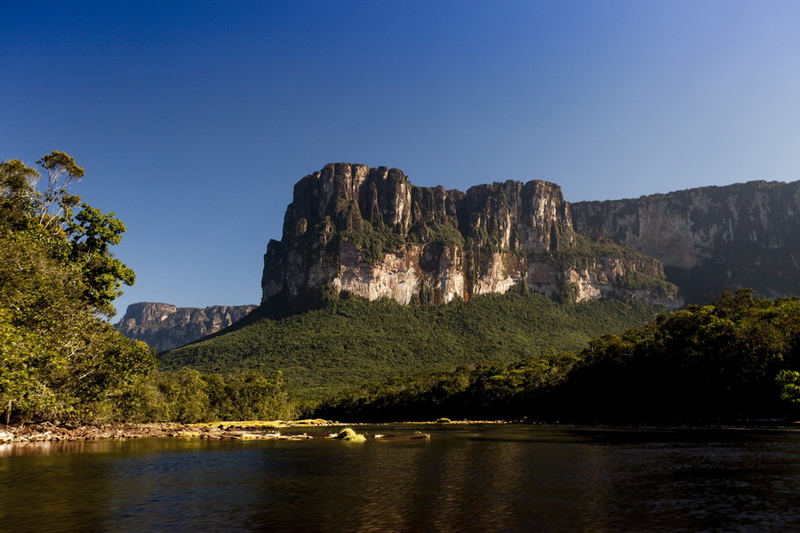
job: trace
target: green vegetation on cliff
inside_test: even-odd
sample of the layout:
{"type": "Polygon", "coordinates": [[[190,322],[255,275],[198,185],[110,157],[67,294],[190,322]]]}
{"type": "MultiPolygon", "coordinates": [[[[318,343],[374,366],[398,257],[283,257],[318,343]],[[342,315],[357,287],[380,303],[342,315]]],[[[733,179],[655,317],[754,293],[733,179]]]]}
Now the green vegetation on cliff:
{"type": "Polygon", "coordinates": [[[358,219],[358,229],[348,230],[343,230],[338,233],[343,241],[352,243],[363,255],[366,261],[374,263],[383,259],[386,254],[401,251],[405,246],[406,242],[402,235],[398,233],[395,229],[380,222],[372,223],[358,219]]]}
{"type": "Polygon", "coordinates": [[[615,280],[619,288],[635,291],[646,291],[655,296],[669,298],[677,297],[678,287],[669,281],[664,274],[658,261],[651,257],[631,247],[614,243],[607,240],[594,240],[584,235],[576,233],[574,242],[568,246],[564,246],[555,252],[536,252],[528,254],[530,259],[545,262],[549,262],[560,269],[593,269],[600,263],[604,261],[623,261],[629,271],[615,280]],[[632,267],[639,268],[633,271],[632,267]]]}
{"type": "Polygon", "coordinates": [[[405,376],[427,372],[444,371],[478,362],[511,362],[538,356],[551,350],[581,350],[594,337],[640,325],[657,314],[659,309],[639,303],[630,306],[614,301],[590,302],[561,306],[543,295],[517,292],[513,294],[484,296],[440,306],[420,305],[403,306],[392,300],[369,302],[354,297],[330,298],[324,308],[282,318],[271,318],[272,309],[261,308],[248,318],[248,324],[184,347],[160,355],[164,367],[170,369],[189,367],[202,371],[223,373],[250,368],[282,371],[291,392],[302,400],[313,400],[348,386],[378,381],[393,376],[405,376]]]}

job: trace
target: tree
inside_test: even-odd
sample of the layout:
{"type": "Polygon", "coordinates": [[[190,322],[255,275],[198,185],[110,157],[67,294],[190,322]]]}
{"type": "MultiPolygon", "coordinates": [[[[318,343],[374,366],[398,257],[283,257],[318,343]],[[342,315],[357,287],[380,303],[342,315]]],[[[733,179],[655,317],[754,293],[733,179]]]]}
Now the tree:
{"type": "Polygon", "coordinates": [[[14,325],[11,311],[0,308],[0,353],[2,357],[0,361],[0,406],[5,412],[4,420],[6,424],[10,422],[15,403],[22,401],[29,395],[31,390],[38,388],[32,371],[37,365],[35,358],[46,359],[51,356],[36,335],[14,325]]]}
{"type": "Polygon", "coordinates": [[[779,412],[778,395],[787,400],[800,396],[800,380],[795,380],[800,360],[797,349],[800,338],[800,303],[795,299],[765,300],[755,299],[747,289],[725,294],[714,305],[694,306],[662,317],[643,328],[590,343],[590,347],[583,352],[584,360],[568,377],[570,407],[574,413],[597,419],[674,420],[713,420],[772,416],[779,412]]]}
{"type": "Polygon", "coordinates": [[[48,178],[47,187],[42,195],[37,210],[41,224],[46,227],[60,222],[62,215],[69,219],[69,210],[79,204],[81,198],[68,193],[67,188],[85,176],[84,168],[75,163],[74,159],[66,153],[58,151],[53,151],[36,162],[47,172],[48,178]],[[55,212],[51,211],[55,208],[55,212]]]}
{"type": "Polygon", "coordinates": [[[24,165],[20,160],[14,159],[0,164],[0,227],[20,229],[22,224],[26,223],[33,213],[35,198],[39,195],[33,187],[40,176],[37,171],[24,165]]]}
{"type": "Polygon", "coordinates": [[[86,419],[112,415],[120,398],[155,368],[154,352],[144,344],[128,340],[97,315],[113,313],[112,302],[122,284],[133,284],[133,272],[111,254],[110,247],[119,243],[125,228],[122,222],[86,204],[68,191],[68,186],[84,177],[84,170],[66,153],[53,151],[37,162],[48,174],[47,187],[42,193],[36,190],[40,173],[15,159],[0,163],[0,349],[0,400],[7,419],[49,420],[71,418],[86,419]]]}
{"type": "Polygon", "coordinates": [[[800,404],[800,372],[788,370],[781,370],[776,377],[776,381],[781,388],[781,392],[780,396],[782,400],[795,404],[800,404]]]}
{"type": "Polygon", "coordinates": [[[73,219],[67,221],[66,231],[71,244],[70,261],[80,266],[86,286],[85,296],[88,302],[99,310],[108,313],[113,312],[112,302],[120,293],[121,284],[131,285],[136,281],[134,272],[111,254],[109,250],[110,246],[119,244],[122,235],[126,229],[124,223],[114,217],[114,213],[104,214],[97,209],[84,203],[73,219]]]}

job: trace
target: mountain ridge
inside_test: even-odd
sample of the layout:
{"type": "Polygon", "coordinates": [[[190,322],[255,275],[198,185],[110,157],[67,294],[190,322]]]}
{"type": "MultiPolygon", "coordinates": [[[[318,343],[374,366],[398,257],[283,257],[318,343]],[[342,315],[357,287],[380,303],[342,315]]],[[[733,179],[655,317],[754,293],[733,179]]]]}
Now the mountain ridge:
{"type": "MultiPolygon", "coordinates": [[[[522,288],[564,302],[608,298],[630,301],[637,299],[674,309],[681,303],[668,282],[676,283],[687,303],[706,303],[724,291],[752,286],[756,295],[771,297],[800,293],[800,262],[792,250],[800,250],[800,182],[756,181],[719,186],[707,186],[617,200],[565,202],[557,185],[539,180],[524,183],[510,180],[471,187],[465,192],[437,187],[417,187],[399,170],[338,162],[298,181],[285,215],[282,241],[269,241],[262,281],[262,304],[282,300],[294,305],[292,313],[319,306],[329,295],[353,295],[372,300],[388,297],[402,303],[443,303],[522,288]]],[[[175,325],[192,331],[166,333],[165,307],[146,325],[126,314],[116,326],[127,335],[156,345],[160,352],[223,330],[254,309],[254,305],[227,320],[205,316],[197,309],[182,311],[168,304],[142,303],[133,305],[169,306],[175,325]]]]}
{"type": "Polygon", "coordinates": [[[631,246],[662,261],[668,279],[679,286],[686,301],[690,303],[708,303],[724,291],[747,287],[763,298],[787,296],[800,292],[800,253],[795,253],[800,247],[800,182],[757,181],[721,186],[710,186],[645,196],[633,199],[578,202],[570,205],[576,229],[592,238],[609,240],[618,244],[631,246]]]}
{"type": "Polygon", "coordinates": [[[473,186],[465,192],[437,187],[416,187],[401,170],[337,162],[301,179],[294,187],[293,199],[286,210],[282,238],[268,243],[262,280],[262,304],[280,296],[300,310],[315,307],[326,292],[349,292],[372,301],[386,296],[403,304],[416,302],[440,304],[485,294],[504,293],[517,285],[567,303],[609,298],[625,301],[637,299],[672,308],[681,306],[676,288],[667,282],[660,261],[632,249],[590,240],[574,231],[568,202],[564,200],[559,185],[537,179],[524,183],[512,180],[473,186]]]}
{"type": "Polygon", "coordinates": [[[217,332],[233,324],[255,309],[256,305],[226,306],[215,305],[203,308],[187,307],[179,307],[171,304],[155,302],[137,302],[128,306],[123,317],[113,326],[129,338],[144,341],[158,352],[170,350],[217,332]]]}

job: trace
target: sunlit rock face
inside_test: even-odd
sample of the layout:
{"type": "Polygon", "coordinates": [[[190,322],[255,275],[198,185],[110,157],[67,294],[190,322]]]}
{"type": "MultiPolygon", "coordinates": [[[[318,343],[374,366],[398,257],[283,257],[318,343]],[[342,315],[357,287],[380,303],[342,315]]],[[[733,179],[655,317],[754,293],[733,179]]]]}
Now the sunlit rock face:
{"type": "Polygon", "coordinates": [[[800,293],[800,182],[787,183],[756,181],[720,187],[705,187],[638,198],[598,202],[581,202],[570,205],[576,230],[594,238],[604,238],[633,247],[662,261],[670,280],[678,285],[688,302],[704,302],[716,297],[724,290],[749,287],[761,296],[784,296],[800,293]]]}
{"type": "Polygon", "coordinates": [[[183,308],[164,303],[140,302],[128,306],[125,314],[114,327],[130,338],[143,341],[159,352],[178,347],[219,331],[233,324],[255,309],[256,305],[232,306],[214,306],[203,308],[183,308]]]}
{"type": "Polygon", "coordinates": [[[503,293],[515,288],[539,292],[564,300],[583,301],[604,298],[639,298],[675,307],[680,304],[675,287],[665,282],[661,262],[630,249],[593,243],[575,233],[571,213],[558,185],[542,181],[508,181],[474,186],[465,192],[414,186],[401,170],[344,163],[337,163],[305,177],[295,185],[293,200],[286,210],[282,240],[268,243],[262,282],[262,303],[280,296],[299,309],[314,307],[324,295],[353,294],[371,300],[390,298],[404,304],[415,302],[441,304],[482,294],[503,293]]]}

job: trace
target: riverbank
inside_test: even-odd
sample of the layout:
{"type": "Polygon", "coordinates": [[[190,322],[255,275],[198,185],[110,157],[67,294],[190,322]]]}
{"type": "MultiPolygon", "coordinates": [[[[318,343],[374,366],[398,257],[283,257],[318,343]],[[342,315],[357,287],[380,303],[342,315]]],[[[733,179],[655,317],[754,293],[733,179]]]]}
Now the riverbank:
{"type": "MultiPolygon", "coordinates": [[[[187,424],[175,423],[135,423],[84,425],[73,424],[57,425],[48,422],[37,424],[22,424],[3,427],[0,431],[0,445],[58,442],[68,442],[113,439],[169,438],[227,439],[242,440],[268,439],[281,440],[297,440],[315,438],[338,438],[351,441],[350,437],[342,437],[339,430],[350,426],[354,427],[377,424],[345,423],[321,419],[303,419],[301,420],[245,421],[223,421],[187,424]],[[335,431],[319,429],[314,428],[331,428],[335,431]],[[304,427],[310,430],[303,432],[304,427]]],[[[393,425],[411,424],[418,425],[466,424],[494,425],[510,423],[508,421],[486,420],[451,420],[444,417],[434,421],[420,422],[398,422],[393,425]]],[[[376,434],[368,437],[375,438],[392,438],[396,436],[376,434]]],[[[418,435],[408,438],[420,438],[418,435]]]]}
{"type": "Polygon", "coordinates": [[[0,444],[21,444],[47,442],[62,442],[110,439],[173,438],[239,439],[258,438],[311,438],[306,434],[298,434],[284,435],[278,430],[284,428],[310,428],[343,425],[321,419],[290,421],[241,421],[194,424],[162,423],[132,424],[66,425],[55,425],[50,423],[13,425],[0,429],[0,444]]]}
{"type": "MultiPolygon", "coordinates": [[[[435,421],[419,422],[400,422],[388,424],[344,423],[321,419],[261,421],[224,421],[192,424],[164,423],[77,425],[55,425],[50,423],[13,425],[0,428],[0,445],[9,445],[35,443],[85,441],[112,439],[182,438],[252,440],[257,439],[294,440],[317,438],[334,438],[342,428],[351,427],[385,425],[395,426],[407,424],[416,426],[453,425],[478,425],[485,426],[511,424],[516,422],[489,420],[452,420],[443,418],[435,421]]],[[[582,428],[623,430],[696,429],[800,430],[800,421],[765,421],[747,421],[739,424],[705,425],[578,425],[582,428]]],[[[385,435],[376,435],[381,439],[385,435]]]]}

